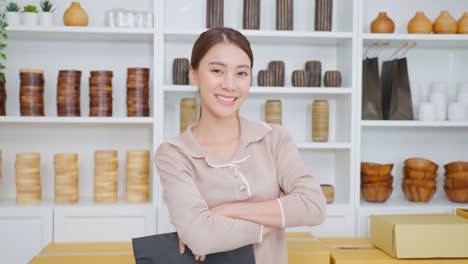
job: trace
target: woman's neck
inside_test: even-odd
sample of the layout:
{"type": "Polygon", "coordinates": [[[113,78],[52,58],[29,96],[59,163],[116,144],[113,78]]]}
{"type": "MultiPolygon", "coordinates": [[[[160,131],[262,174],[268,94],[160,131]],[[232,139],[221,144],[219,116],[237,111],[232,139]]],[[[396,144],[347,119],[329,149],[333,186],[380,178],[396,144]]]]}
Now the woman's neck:
{"type": "Polygon", "coordinates": [[[237,115],[234,115],[230,117],[220,119],[208,114],[209,113],[203,113],[198,125],[193,129],[193,133],[199,142],[199,143],[203,145],[207,144],[208,145],[229,142],[240,139],[240,121],[237,115]]]}

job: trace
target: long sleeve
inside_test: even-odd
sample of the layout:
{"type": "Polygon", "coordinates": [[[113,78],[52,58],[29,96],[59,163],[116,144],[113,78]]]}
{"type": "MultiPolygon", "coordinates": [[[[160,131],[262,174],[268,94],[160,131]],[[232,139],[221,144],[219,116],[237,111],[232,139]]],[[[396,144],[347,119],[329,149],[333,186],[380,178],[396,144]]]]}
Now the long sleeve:
{"type": "Polygon", "coordinates": [[[278,199],[283,215],[283,227],[309,226],[313,226],[321,224],[325,220],[326,203],[326,199],[323,194],[320,186],[317,180],[309,171],[305,166],[302,157],[299,155],[296,144],[287,130],[280,127],[279,130],[281,131],[277,141],[275,153],[275,161],[277,168],[277,173],[280,185],[287,195],[278,199]]]}
{"type": "Polygon", "coordinates": [[[192,251],[195,255],[204,255],[231,250],[247,245],[261,242],[263,226],[259,224],[242,220],[234,219],[211,213],[194,180],[192,174],[188,161],[167,153],[161,154],[157,153],[155,159],[156,167],[157,167],[163,189],[163,195],[168,207],[172,224],[175,226],[180,238],[192,251]]]}

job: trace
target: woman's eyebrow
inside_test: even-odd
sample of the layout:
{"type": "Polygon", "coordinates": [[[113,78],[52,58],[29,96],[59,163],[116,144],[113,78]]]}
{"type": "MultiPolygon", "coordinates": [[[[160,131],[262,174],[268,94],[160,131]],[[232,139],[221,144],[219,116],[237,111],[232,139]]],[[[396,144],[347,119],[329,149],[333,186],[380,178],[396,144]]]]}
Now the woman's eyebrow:
{"type": "MultiPolygon", "coordinates": [[[[209,65],[216,65],[224,67],[228,66],[226,64],[222,62],[218,62],[214,61],[215,62],[210,62],[209,65]]],[[[242,64],[240,65],[239,65],[235,68],[245,68],[250,69],[250,66],[246,64],[242,64]]]]}

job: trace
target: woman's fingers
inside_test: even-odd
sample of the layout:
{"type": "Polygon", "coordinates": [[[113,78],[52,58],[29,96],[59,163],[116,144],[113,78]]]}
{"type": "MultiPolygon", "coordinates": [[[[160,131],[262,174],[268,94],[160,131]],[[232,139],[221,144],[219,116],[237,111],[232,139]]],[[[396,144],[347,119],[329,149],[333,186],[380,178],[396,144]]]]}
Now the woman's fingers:
{"type": "Polygon", "coordinates": [[[204,261],[206,257],[205,255],[200,257],[200,261],[204,261]]]}
{"type": "Polygon", "coordinates": [[[179,244],[180,254],[184,254],[185,250],[185,245],[183,241],[179,239],[179,244]]]}

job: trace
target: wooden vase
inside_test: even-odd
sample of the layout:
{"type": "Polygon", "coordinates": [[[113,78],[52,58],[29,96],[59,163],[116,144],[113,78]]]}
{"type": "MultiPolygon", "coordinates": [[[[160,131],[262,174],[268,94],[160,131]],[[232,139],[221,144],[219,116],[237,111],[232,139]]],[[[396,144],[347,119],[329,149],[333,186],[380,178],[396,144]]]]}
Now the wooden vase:
{"type": "Polygon", "coordinates": [[[187,128],[189,126],[198,122],[198,106],[197,102],[195,98],[183,98],[180,103],[180,126],[179,133],[183,133],[187,128]]]}
{"type": "Polygon", "coordinates": [[[307,71],[303,70],[294,70],[292,74],[292,86],[297,87],[306,87],[307,85],[307,79],[308,81],[307,74],[308,74],[307,71]]]}
{"type": "Polygon", "coordinates": [[[79,173],[78,158],[78,154],[74,153],[63,153],[54,155],[54,166],[55,176],[54,180],[55,194],[54,199],[56,204],[68,204],[77,203],[79,200],[79,173]]]}
{"type": "Polygon", "coordinates": [[[433,32],[437,34],[456,34],[457,32],[457,22],[450,14],[447,10],[443,10],[435,21],[433,25],[433,32]]]}
{"type": "Polygon", "coordinates": [[[131,150],[127,152],[126,167],[126,201],[132,203],[143,203],[148,201],[149,195],[149,183],[150,161],[150,155],[149,151],[145,150],[131,150]]]}
{"type": "Polygon", "coordinates": [[[173,62],[173,84],[176,85],[189,85],[189,60],[186,58],[175,58],[173,62]]]}
{"type": "Polygon", "coordinates": [[[265,122],[269,123],[273,123],[281,125],[282,123],[282,104],[280,100],[267,100],[265,104],[265,122]]]}
{"type": "Polygon", "coordinates": [[[275,82],[274,86],[278,86],[283,87],[284,85],[284,72],[285,66],[283,61],[270,61],[268,65],[268,70],[270,70],[274,72],[275,78],[275,82]]]}
{"type": "Polygon", "coordinates": [[[320,87],[321,85],[321,62],[319,61],[307,61],[305,64],[305,69],[308,73],[307,75],[308,79],[307,86],[310,87],[320,87]]]}
{"type": "Polygon", "coordinates": [[[57,96],[56,100],[57,104],[57,116],[81,116],[80,100],[81,80],[81,71],[69,70],[60,70],[59,72],[57,84],[57,96]]]}
{"type": "Polygon", "coordinates": [[[327,71],[324,76],[324,86],[327,87],[341,87],[342,81],[342,77],[340,71],[327,71]]]}
{"type": "Polygon", "coordinates": [[[44,82],[43,70],[20,69],[20,94],[19,98],[20,106],[20,112],[21,116],[44,116],[44,82]]]}
{"type": "Polygon", "coordinates": [[[468,34],[468,12],[464,12],[461,18],[458,20],[457,25],[457,33],[460,34],[468,34]]]}
{"type": "Polygon", "coordinates": [[[97,203],[113,203],[117,202],[118,184],[118,152],[115,150],[99,150],[94,152],[94,160],[95,164],[94,171],[94,201],[97,203]]]}
{"type": "Polygon", "coordinates": [[[41,171],[40,153],[16,153],[15,168],[16,196],[16,204],[36,204],[41,202],[42,198],[41,171]]]}
{"type": "Polygon", "coordinates": [[[90,71],[91,76],[89,78],[89,86],[90,108],[89,117],[111,117],[113,112],[113,89],[112,84],[113,72],[111,71],[104,70],[100,71],[90,71]]]}
{"type": "Polygon", "coordinates": [[[315,142],[328,142],[329,126],[329,106],[328,101],[324,100],[315,100],[312,105],[312,140],[315,142]]]}
{"type": "Polygon", "coordinates": [[[275,72],[270,70],[260,70],[258,74],[258,86],[267,86],[272,87],[270,86],[275,86],[275,72]]]}
{"type": "Polygon", "coordinates": [[[276,0],[276,30],[293,30],[294,24],[294,4],[293,0],[276,0]]]}
{"type": "Polygon", "coordinates": [[[79,2],[72,2],[69,8],[65,11],[64,15],[63,20],[65,26],[88,26],[88,15],[86,11],[82,8],[79,2]]]}
{"type": "Polygon", "coordinates": [[[427,34],[432,33],[432,23],[430,19],[426,16],[425,15],[423,11],[417,11],[415,15],[410,21],[408,24],[407,29],[408,33],[413,34],[427,34]]]}
{"type": "Polygon", "coordinates": [[[314,27],[315,31],[330,31],[332,30],[332,26],[333,4],[333,0],[315,0],[315,22],[314,27]]]}
{"type": "Polygon", "coordinates": [[[261,0],[244,0],[243,5],[243,29],[253,30],[257,30],[260,29],[260,14],[261,0]]]}
{"type": "Polygon", "coordinates": [[[374,33],[393,33],[395,28],[395,26],[393,20],[388,17],[386,12],[379,12],[378,17],[372,21],[371,26],[371,32],[374,33]]]}
{"type": "Polygon", "coordinates": [[[150,68],[127,68],[127,116],[132,117],[145,117],[149,116],[149,109],[150,111],[149,102],[149,88],[150,68]]]}
{"type": "Polygon", "coordinates": [[[207,7],[206,20],[207,28],[212,28],[223,27],[224,25],[224,0],[207,0],[207,7]]]}

